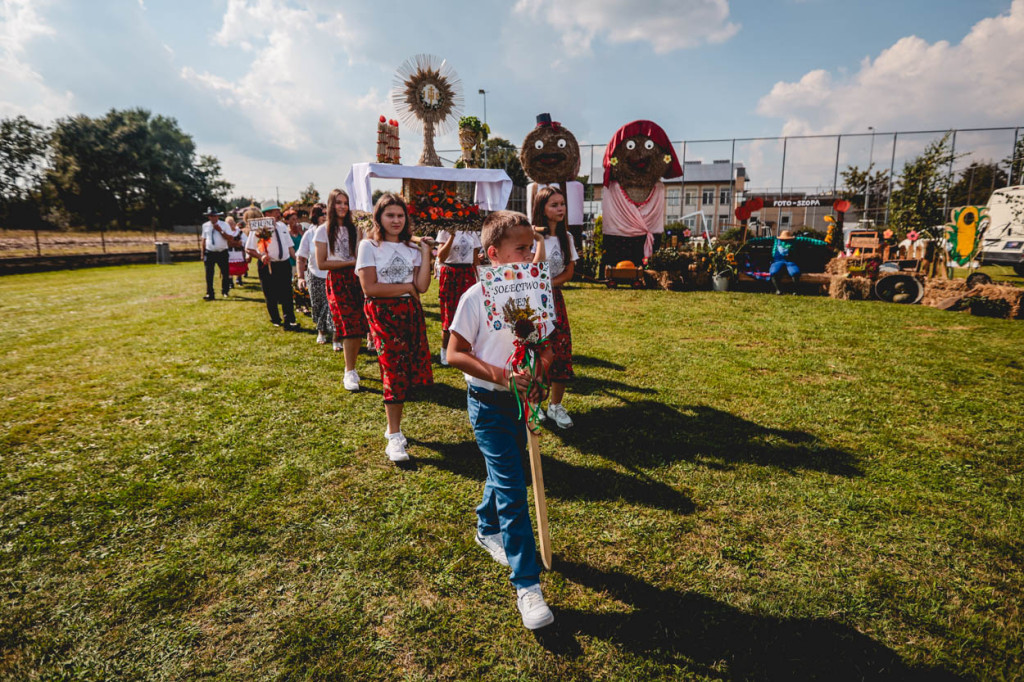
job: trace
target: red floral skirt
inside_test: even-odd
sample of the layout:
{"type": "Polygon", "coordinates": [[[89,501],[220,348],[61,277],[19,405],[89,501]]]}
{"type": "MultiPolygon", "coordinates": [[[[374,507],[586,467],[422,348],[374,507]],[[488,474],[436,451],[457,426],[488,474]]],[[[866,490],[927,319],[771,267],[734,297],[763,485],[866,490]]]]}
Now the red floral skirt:
{"type": "Polygon", "coordinates": [[[369,325],[371,340],[378,354],[385,403],[404,403],[412,386],[433,385],[431,359],[422,307],[418,299],[412,296],[396,298],[369,298],[365,300],[364,311],[369,325]]]}
{"type": "Polygon", "coordinates": [[[329,271],[326,286],[328,304],[336,333],[339,338],[348,338],[365,336],[369,329],[364,312],[364,298],[361,286],[353,268],[344,268],[329,271]]]}
{"type": "Polygon", "coordinates": [[[442,264],[439,279],[439,296],[442,330],[447,331],[453,318],[462,295],[477,281],[476,267],[470,264],[464,265],[456,265],[442,264]]]}
{"type": "Polygon", "coordinates": [[[574,374],[572,363],[572,343],[571,332],[564,299],[561,289],[555,287],[553,300],[555,309],[555,319],[554,328],[550,336],[554,358],[547,375],[548,380],[563,382],[573,378],[574,374]]]}

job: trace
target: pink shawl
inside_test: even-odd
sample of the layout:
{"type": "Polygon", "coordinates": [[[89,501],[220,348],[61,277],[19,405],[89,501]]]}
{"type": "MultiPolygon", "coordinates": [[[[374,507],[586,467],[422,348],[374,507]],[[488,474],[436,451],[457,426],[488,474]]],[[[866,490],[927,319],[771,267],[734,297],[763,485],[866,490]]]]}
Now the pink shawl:
{"type": "Polygon", "coordinates": [[[646,201],[639,205],[633,203],[621,188],[618,182],[612,181],[604,191],[602,199],[603,223],[603,233],[608,235],[630,237],[645,236],[644,257],[650,257],[653,250],[654,233],[663,233],[666,212],[664,183],[657,182],[653,191],[646,201]]]}

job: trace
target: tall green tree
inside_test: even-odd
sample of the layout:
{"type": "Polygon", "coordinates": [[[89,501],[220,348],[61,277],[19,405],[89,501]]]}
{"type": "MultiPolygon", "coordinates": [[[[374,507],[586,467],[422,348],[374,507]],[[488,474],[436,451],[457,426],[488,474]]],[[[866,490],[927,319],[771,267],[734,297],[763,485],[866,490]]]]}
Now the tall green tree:
{"type": "Polygon", "coordinates": [[[194,220],[204,209],[204,205],[215,204],[224,198],[231,187],[220,175],[220,163],[213,157],[197,157],[192,137],[181,131],[174,119],[158,115],[154,117],[145,109],[112,110],[100,119],[81,115],[57,120],[51,139],[53,162],[48,178],[62,204],[75,220],[91,228],[115,222],[123,229],[131,223],[149,226],[155,222],[165,224],[180,220],[194,220]]]}
{"type": "Polygon", "coordinates": [[[0,219],[5,227],[17,227],[38,218],[39,208],[33,200],[33,196],[38,197],[48,153],[48,130],[23,116],[0,120],[0,219]]]}
{"type": "Polygon", "coordinates": [[[320,197],[319,193],[316,189],[313,182],[310,182],[306,189],[300,192],[299,203],[311,205],[320,201],[320,197]]]}
{"type": "Polygon", "coordinates": [[[485,168],[503,168],[512,180],[514,185],[524,187],[529,184],[529,180],[519,161],[518,149],[513,143],[506,139],[498,137],[491,137],[483,143],[485,152],[481,154],[481,162],[486,158],[485,168]]]}
{"type": "Polygon", "coordinates": [[[949,164],[955,159],[950,146],[951,133],[946,133],[943,137],[930,143],[921,155],[905,163],[898,182],[898,188],[893,191],[890,209],[890,226],[899,234],[903,235],[910,231],[924,231],[930,234],[948,220],[943,211],[947,191],[950,187],[948,173],[949,164]]]}
{"type": "Polygon", "coordinates": [[[954,207],[969,205],[982,205],[986,204],[993,191],[1006,186],[1008,182],[1007,174],[998,163],[987,161],[972,163],[960,171],[956,180],[951,187],[948,205],[954,207]]]}
{"type": "Polygon", "coordinates": [[[870,208],[884,207],[888,199],[889,183],[889,172],[884,169],[876,170],[873,162],[867,169],[861,169],[857,166],[849,166],[840,173],[843,183],[840,194],[842,198],[850,200],[852,205],[857,208],[863,209],[866,205],[870,208]],[[865,204],[865,199],[869,199],[869,203],[865,204]]]}
{"type": "Polygon", "coordinates": [[[1020,135],[1016,142],[1012,155],[1002,161],[1002,165],[1008,169],[1008,185],[1019,185],[1024,184],[1024,135],[1020,135]]]}

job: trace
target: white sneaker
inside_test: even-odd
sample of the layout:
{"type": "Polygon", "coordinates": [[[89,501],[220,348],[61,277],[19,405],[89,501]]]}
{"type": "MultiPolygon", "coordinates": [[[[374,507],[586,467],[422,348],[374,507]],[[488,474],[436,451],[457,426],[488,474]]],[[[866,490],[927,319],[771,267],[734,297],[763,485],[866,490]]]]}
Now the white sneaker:
{"type": "Polygon", "coordinates": [[[326,343],[327,341],[326,335],[321,331],[322,332],[318,332],[316,343],[321,345],[326,343]]]}
{"type": "MultiPolygon", "coordinates": [[[[401,440],[403,447],[408,447],[408,442],[406,438],[400,430],[397,434],[397,437],[401,440]]],[[[387,426],[384,433],[385,438],[389,438],[393,435],[388,432],[387,426]]]]}
{"type": "Polygon", "coordinates": [[[339,352],[343,350],[343,346],[341,342],[339,341],[333,341],[332,344],[333,351],[339,352]]]}
{"type": "Polygon", "coordinates": [[[522,617],[523,624],[527,629],[534,630],[550,625],[554,621],[554,617],[544,598],[539,583],[525,588],[518,588],[517,593],[517,605],[522,617]]]}
{"type": "Polygon", "coordinates": [[[443,366],[449,366],[447,359],[446,349],[442,348],[440,351],[440,364],[443,366]]]}
{"type": "Polygon", "coordinates": [[[405,448],[405,440],[400,431],[398,434],[392,434],[388,435],[388,443],[385,452],[391,462],[402,462],[410,460],[405,448]]]}
{"type": "Polygon", "coordinates": [[[510,565],[504,548],[501,534],[482,535],[478,532],[475,537],[477,544],[484,548],[496,562],[503,566],[508,567],[510,565]]]}
{"type": "Polygon", "coordinates": [[[573,422],[564,407],[560,404],[549,404],[547,411],[547,416],[551,418],[561,429],[567,429],[573,426],[573,422]]]}
{"type": "Polygon", "coordinates": [[[349,391],[358,391],[360,383],[360,378],[355,369],[350,371],[346,371],[343,377],[343,387],[349,391]]]}

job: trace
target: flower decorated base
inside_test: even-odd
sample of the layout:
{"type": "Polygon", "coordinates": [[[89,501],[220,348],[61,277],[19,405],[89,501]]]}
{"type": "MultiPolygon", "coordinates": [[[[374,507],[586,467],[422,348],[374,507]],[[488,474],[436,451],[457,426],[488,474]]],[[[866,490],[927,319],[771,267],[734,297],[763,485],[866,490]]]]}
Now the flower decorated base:
{"type": "Polygon", "coordinates": [[[409,179],[403,179],[402,195],[406,202],[410,202],[417,194],[430,191],[433,186],[438,187],[438,191],[457,191],[457,187],[458,183],[451,181],[444,181],[420,179],[409,179]]]}

